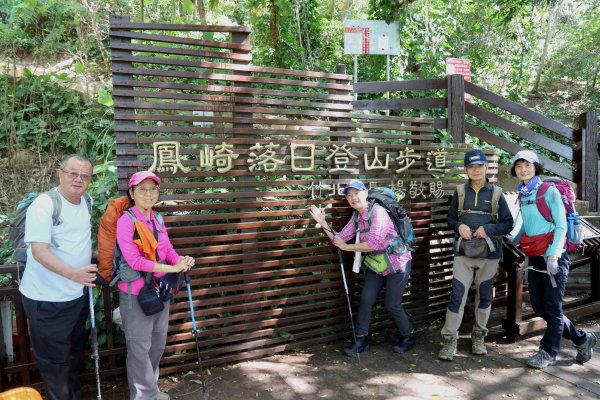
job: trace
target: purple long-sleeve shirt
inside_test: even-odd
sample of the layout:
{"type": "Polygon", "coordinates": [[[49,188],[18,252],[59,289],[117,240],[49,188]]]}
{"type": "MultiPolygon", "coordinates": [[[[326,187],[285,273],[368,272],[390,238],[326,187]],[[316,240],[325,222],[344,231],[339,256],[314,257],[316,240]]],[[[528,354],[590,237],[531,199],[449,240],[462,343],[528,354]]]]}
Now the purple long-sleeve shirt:
{"type": "MultiPolygon", "coordinates": [[[[117,223],[117,242],[122,253],[125,259],[132,269],[145,272],[153,272],[155,262],[145,258],[144,254],[133,241],[134,233],[134,224],[131,218],[124,213],[119,219],[117,223]]],[[[159,261],[171,265],[177,264],[179,256],[173,247],[170,241],[164,225],[161,226],[152,212],[150,221],[134,206],[130,209],[139,221],[143,222],[152,233],[153,230],[152,219],[159,231],[158,238],[158,253],[159,261]]],[[[135,295],[139,294],[145,280],[141,278],[131,282],[131,293],[135,295]]],[[[118,289],[126,293],[128,292],[128,283],[124,282],[118,282],[118,289]]],[[[154,276],[158,278],[166,273],[155,273],[154,276]]]]}
{"type": "MultiPolygon", "coordinates": [[[[373,207],[371,228],[368,231],[360,233],[360,243],[366,242],[372,250],[383,250],[390,244],[397,235],[393,222],[383,207],[376,204],[373,207]]],[[[394,271],[403,270],[405,266],[412,258],[411,251],[406,251],[401,254],[394,254],[390,255],[390,259],[393,265],[394,271]]],[[[346,242],[347,242],[355,236],[356,230],[354,218],[351,218],[345,226],[339,233],[339,237],[346,242]]],[[[368,229],[368,209],[359,215],[358,222],[359,229],[368,229]]],[[[389,275],[390,271],[386,269],[381,275],[389,275]]]]}

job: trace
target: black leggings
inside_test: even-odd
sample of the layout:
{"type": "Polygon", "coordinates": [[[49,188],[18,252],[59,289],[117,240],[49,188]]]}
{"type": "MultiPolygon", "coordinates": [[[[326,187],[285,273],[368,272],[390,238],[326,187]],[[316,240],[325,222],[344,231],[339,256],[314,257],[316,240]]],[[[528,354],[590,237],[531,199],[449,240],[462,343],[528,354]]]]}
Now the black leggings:
{"type": "Polygon", "coordinates": [[[412,326],[407,316],[402,304],[403,295],[411,273],[411,262],[409,261],[405,266],[404,270],[400,270],[395,273],[384,276],[374,272],[370,269],[366,269],[364,285],[361,294],[356,329],[357,336],[363,336],[368,334],[372,311],[379,293],[385,284],[386,288],[384,305],[392,320],[396,325],[401,337],[408,337],[412,332],[412,326]]]}

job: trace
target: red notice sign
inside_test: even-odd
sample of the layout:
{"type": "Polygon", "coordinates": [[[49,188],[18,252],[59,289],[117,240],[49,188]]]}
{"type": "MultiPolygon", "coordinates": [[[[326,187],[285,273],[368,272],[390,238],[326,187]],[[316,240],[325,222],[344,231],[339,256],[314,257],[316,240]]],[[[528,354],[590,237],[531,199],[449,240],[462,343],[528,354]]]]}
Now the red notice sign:
{"type": "MultiPolygon", "coordinates": [[[[454,58],[447,57],[446,60],[446,74],[449,75],[456,74],[460,74],[464,76],[465,81],[471,81],[471,67],[470,60],[466,59],[454,58]]],[[[471,96],[465,93],[465,101],[469,102],[473,101],[471,96]]]]}

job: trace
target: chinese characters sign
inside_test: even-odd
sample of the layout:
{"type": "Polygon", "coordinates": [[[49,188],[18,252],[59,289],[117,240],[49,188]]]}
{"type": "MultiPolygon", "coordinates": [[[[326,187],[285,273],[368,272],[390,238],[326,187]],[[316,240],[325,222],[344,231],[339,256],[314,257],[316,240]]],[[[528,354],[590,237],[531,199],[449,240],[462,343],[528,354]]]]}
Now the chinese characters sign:
{"type": "MultiPolygon", "coordinates": [[[[395,155],[381,154],[378,145],[362,153],[362,160],[353,150],[348,143],[325,146],[326,155],[324,159],[327,163],[327,172],[333,174],[345,173],[352,174],[361,173],[361,169],[365,172],[394,170],[395,173],[401,173],[411,168],[417,160],[423,160],[426,166],[425,171],[432,173],[446,173],[450,170],[446,164],[447,151],[443,149],[433,149],[424,153],[416,153],[414,149],[407,147],[401,150],[397,151],[395,155]]],[[[265,145],[258,143],[248,148],[248,156],[244,162],[250,172],[260,171],[273,172],[288,164],[292,172],[317,172],[315,160],[316,149],[314,144],[296,144],[292,143],[289,147],[289,155],[285,155],[285,145],[270,143],[265,145]]],[[[204,145],[198,152],[198,166],[202,168],[214,169],[219,173],[224,174],[233,169],[235,160],[241,159],[242,155],[235,146],[224,141],[217,145],[204,145]]],[[[178,172],[188,173],[191,169],[183,165],[180,150],[180,143],[173,141],[153,142],[153,162],[149,170],[160,172],[170,172],[174,174],[178,172]]]]}
{"type": "MultiPolygon", "coordinates": [[[[191,157],[189,151],[182,155],[182,145],[176,141],[159,141],[153,143],[153,155],[152,164],[149,170],[174,174],[179,173],[188,174],[193,168],[192,161],[204,170],[212,170],[225,175],[234,169],[245,169],[252,173],[261,171],[271,173],[288,168],[294,173],[303,174],[349,174],[354,175],[389,171],[395,174],[410,174],[410,170],[431,173],[435,180],[427,182],[415,179],[400,180],[396,178],[386,185],[394,190],[400,198],[421,199],[444,197],[445,193],[439,175],[450,172],[450,167],[447,162],[447,150],[443,148],[432,148],[426,151],[417,152],[414,148],[408,146],[394,151],[380,149],[377,145],[353,149],[353,143],[333,143],[327,146],[317,146],[313,144],[304,144],[292,143],[288,146],[271,142],[267,144],[235,145],[224,141],[219,144],[206,144],[197,149],[197,153],[191,157]]],[[[311,198],[340,195],[344,185],[333,183],[330,179],[326,181],[312,182],[310,186],[311,198]]],[[[371,188],[376,183],[370,182],[371,188]]]]}

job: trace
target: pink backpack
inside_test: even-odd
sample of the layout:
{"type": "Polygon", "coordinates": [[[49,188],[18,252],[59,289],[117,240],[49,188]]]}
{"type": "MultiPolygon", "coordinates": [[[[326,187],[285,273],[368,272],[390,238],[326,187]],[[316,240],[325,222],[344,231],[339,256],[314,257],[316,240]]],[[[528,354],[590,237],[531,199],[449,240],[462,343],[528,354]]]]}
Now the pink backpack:
{"type": "MultiPolygon", "coordinates": [[[[547,221],[553,222],[552,216],[549,208],[544,196],[551,186],[555,186],[560,194],[565,208],[568,226],[565,247],[569,253],[573,252],[579,249],[583,246],[583,229],[579,215],[576,211],[574,203],[576,199],[575,193],[569,182],[561,178],[546,178],[538,190],[536,200],[535,200],[538,210],[547,221]]],[[[519,200],[521,205],[527,204],[519,200]]]]}

